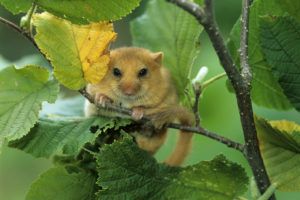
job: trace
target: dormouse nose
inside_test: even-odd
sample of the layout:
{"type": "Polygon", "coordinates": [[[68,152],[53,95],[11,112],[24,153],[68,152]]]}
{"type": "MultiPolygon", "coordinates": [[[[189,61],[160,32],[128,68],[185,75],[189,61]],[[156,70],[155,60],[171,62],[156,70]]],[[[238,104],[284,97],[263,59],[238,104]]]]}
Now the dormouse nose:
{"type": "Polygon", "coordinates": [[[138,88],[136,84],[132,83],[125,83],[121,84],[121,87],[120,87],[123,93],[126,95],[130,96],[135,95],[136,91],[137,93],[138,88]]]}

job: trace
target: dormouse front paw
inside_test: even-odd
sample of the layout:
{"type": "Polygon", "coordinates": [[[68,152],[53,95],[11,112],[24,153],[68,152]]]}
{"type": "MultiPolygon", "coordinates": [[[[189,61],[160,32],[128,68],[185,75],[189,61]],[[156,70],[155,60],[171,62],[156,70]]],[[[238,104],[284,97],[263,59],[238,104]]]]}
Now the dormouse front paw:
{"type": "Polygon", "coordinates": [[[100,105],[103,107],[104,107],[108,104],[113,102],[110,98],[105,95],[101,93],[96,93],[95,98],[95,104],[100,105]]]}
{"type": "Polygon", "coordinates": [[[142,118],[144,115],[144,108],[140,107],[135,107],[133,108],[132,109],[132,115],[131,115],[134,120],[138,120],[142,119],[142,118]]]}

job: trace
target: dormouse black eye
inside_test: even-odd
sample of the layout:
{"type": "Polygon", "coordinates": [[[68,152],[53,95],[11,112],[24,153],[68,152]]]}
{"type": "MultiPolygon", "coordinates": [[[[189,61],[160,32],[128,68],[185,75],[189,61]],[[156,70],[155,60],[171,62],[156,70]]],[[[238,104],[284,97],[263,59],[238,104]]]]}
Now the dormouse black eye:
{"type": "Polygon", "coordinates": [[[139,77],[143,77],[147,75],[148,71],[146,68],[144,68],[140,70],[138,74],[139,77]]]}
{"type": "Polygon", "coordinates": [[[121,71],[119,70],[121,69],[115,68],[113,70],[113,75],[117,77],[121,77],[122,75],[121,71]]]}

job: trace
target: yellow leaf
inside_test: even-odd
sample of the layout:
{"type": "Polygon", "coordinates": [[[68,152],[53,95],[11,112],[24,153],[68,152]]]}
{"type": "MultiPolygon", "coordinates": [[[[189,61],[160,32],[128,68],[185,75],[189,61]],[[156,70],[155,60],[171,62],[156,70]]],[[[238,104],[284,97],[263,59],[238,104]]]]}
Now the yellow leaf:
{"type": "Polygon", "coordinates": [[[114,32],[112,23],[106,22],[93,23],[86,25],[78,25],[52,15],[46,12],[34,15],[33,22],[36,28],[37,33],[35,36],[35,40],[41,50],[51,62],[51,63],[54,68],[54,75],[62,84],[71,89],[79,89],[83,87],[88,83],[96,83],[102,80],[108,69],[109,57],[109,44],[114,41],[116,37],[116,33],[114,32]]]}
{"type": "Polygon", "coordinates": [[[85,26],[72,25],[72,32],[74,33],[74,37],[79,54],[82,65],[82,69],[84,73],[84,77],[87,82],[92,83],[97,83],[103,78],[106,73],[108,68],[109,58],[109,53],[108,48],[110,43],[115,40],[116,36],[116,32],[113,32],[113,28],[112,23],[106,22],[102,22],[98,23],[93,23],[89,25],[85,26]]]}
{"type": "Polygon", "coordinates": [[[285,120],[280,120],[282,121],[270,121],[269,123],[275,128],[276,128],[281,131],[284,131],[288,133],[296,132],[294,131],[300,132],[300,126],[294,122],[289,121],[285,120]]]}

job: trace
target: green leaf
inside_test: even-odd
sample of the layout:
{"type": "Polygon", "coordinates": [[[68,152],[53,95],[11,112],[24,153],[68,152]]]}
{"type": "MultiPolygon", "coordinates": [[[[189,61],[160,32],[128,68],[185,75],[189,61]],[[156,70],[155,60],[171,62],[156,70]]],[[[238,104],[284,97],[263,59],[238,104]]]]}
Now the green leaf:
{"type": "Polygon", "coordinates": [[[300,22],[300,11],[299,13],[300,5],[300,1],[298,0],[275,0],[275,2],[279,8],[280,7],[283,11],[284,12],[286,12],[293,17],[299,22],[300,22]]]}
{"type": "Polygon", "coordinates": [[[55,167],[57,168],[52,168],[47,171],[40,176],[38,180],[37,180],[32,184],[30,189],[26,196],[26,200],[87,200],[93,200],[95,195],[94,196],[95,190],[95,176],[92,174],[81,170],[69,172],[63,167],[55,167]]]}
{"type": "Polygon", "coordinates": [[[140,0],[118,0],[117,2],[109,0],[79,0],[75,1],[65,0],[38,0],[37,4],[44,9],[60,17],[71,21],[75,23],[83,23],[103,21],[112,21],[120,19],[128,14],[140,4],[140,0]]]}
{"type": "Polygon", "coordinates": [[[291,192],[300,191],[300,126],[294,122],[286,121],[271,121],[269,122],[262,118],[256,118],[256,125],[258,133],[260,143],[260,147],[264,161],[267,171],[272,183],[278,184],[278,189],[282,191],[287,191],[291,192]]]}
{"type": "Polygon", "coordinates": [[[42,102],[45,101],[52,103],[56,100],[59,89],[57,84],[54,80],[48,81],[49,75],[48,71],[43,68],[35,66],[28,66],[17,70],[15,67],[11,66],[0,71],[0,141],[7,139],[8,141],[17,139],[27,134],[34,125],[38,118],[38,114],[41,107],[42,102]]]}
{"type": "Polygon", "coordinates": [[[0,0],[0,4],[1,4],[8,10],[14,14],[24,13],[28,11],[30,8],[34,0],[0,0]]]}
{"type": "Polygon", "coordinates": [[[189,198],[189,199],[224,200],[231,200],[245,192],[248,179],[244,170],[241,166],[231,162],[221,155],[210,161],[203,161],[195,165],[182,168],[169,167],[163,164],[158,164],[153,157],[146,152],[140,149],[133,142],[130,137],[126,136],[122,140],[116,141],[110,145],[105,145],[101,150],[97,158],[99,177],[97,182],[102,188],[98,194],[98,199],[104,200],[109,199],[170,199],[179,200],[189,198]]]}
{"type": "Polygon", "coordinates": [[[47,158],[56,154],[63,154],[72,156],[76,156],[84,145],[88,142],[92,144],[100,132],[96,133],[91,133],[91,127],[96,127],[101,130],[114,127],[116,122],[113,119],[100,117],[86,118],[78,118],[64,117],[66,118],[50,119],[40,119],[34,128],[32,128],[29,134],[22,138],[16,141],[11,142],[10,146],[20,149],[26,152],[31,154],[36,157],[45,157],[47,158]]]}
{"type": "Polygon", "coordinates": [[[146,13],[131,22],[131,29],[133,40],[133,44],[136,46],[143,47],[155,51],[164,51],[164,64],[171,72],[181,99],[184,95],[184,90],[189,82],[188,78],[190,70],[198,53],[199,47],[198,39],[203,28],[198,23],[195,18],[183,10],[172,4],[168,3],[164,0],[152,0],[148,2],[146,13]]]}
{"type": "MultiPolygon", "coordinates": [[[[270,67],[267,63],[262,52],[259,41],[260,36],[259,29],[259,16],[269,14],[280,15],[285,13],[277,3],[273,0],[258,0],[253,3],[251,7],[250,17],[249,48],[249,61],[252,71],[253,75],[251,96],[254,102],[258,105],[264,106],[268,108],[272,108],[282,110],[286,110],[292,108],[288,100],[285,96],[279,84],[276,79],[273,75],[270,67]]],[[[228,44],[232,55],[234,56],[236,63],[239,63],[239,55],[238,50],[240,46],[240,20],[238,20],[231,32],[230,36],[230,40],[228,44]]]]}
{"type": "Polygon", "coordinates": [[[284,94],[285,94],[293,106],[300,112],[300,76],[299,78],[300,70],[300,24],[294,19],[290,17],[286,16],[287,17],[277,17],[261,18],[261,45],[264,53],[266,57],[268,63],[272,66],[272,70],[279,83],[283,89],[284,94]]]}
{"type": "Polygon", "coordinates": [[[34,0],[0,0],[0,3],[6,7],[10,11],[14,14],[23,13],[28,11],[34,1],[39,7],[55,15],[60,17],[71,21],[74,23],[85,23],[103,21],[112,21],[120,19],[125,16],[132,12],[139,4],[141,0],[119,0],[116,2],[109,0],[34,0]]]}

